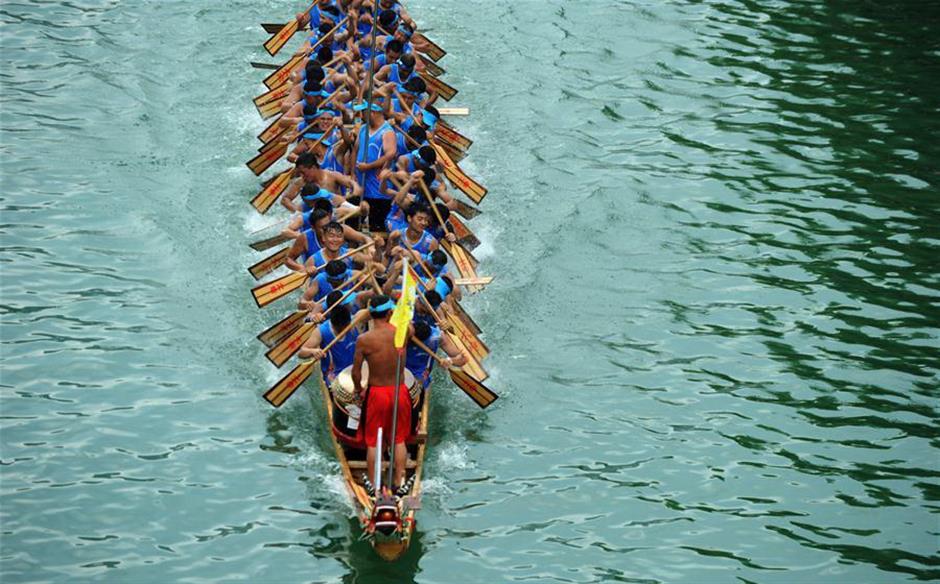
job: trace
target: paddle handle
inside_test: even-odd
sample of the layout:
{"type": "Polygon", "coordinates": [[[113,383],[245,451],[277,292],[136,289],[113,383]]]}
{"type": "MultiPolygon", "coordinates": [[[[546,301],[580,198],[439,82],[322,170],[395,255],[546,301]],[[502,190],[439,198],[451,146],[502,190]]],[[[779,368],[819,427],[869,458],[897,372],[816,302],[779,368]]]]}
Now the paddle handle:
{"type": "Polygon", "coordinates": [[[436,352],[431,350],[428,346],[418,339],[413,336],[410,340],[414,343],[421,349],[427,353],[438,362],[441,366],[445,366],[444,363],[445,359],[440,357],[436,352]]]}
{"type": "Polygon", "coordinates": [[[452,234],[449,226],[443,219],[437,207],[434,203],[433,198],[424,181],[423,178],[419,180],[419,187],[426,198],[436,218],[446,234],[452,234]]]}
{"type": "MultiPolygon", "coordinates": [[[[330,261],[341,261],[365,249],[374,245],[375,241],[373,240],[357,248],[350,250],[345,253],[330,261]]],[[[313,270],[313,274],[307,274],[312,276],[318,272],[326,266],[328,261],[321,266],[315,266],[313,270]]]]}

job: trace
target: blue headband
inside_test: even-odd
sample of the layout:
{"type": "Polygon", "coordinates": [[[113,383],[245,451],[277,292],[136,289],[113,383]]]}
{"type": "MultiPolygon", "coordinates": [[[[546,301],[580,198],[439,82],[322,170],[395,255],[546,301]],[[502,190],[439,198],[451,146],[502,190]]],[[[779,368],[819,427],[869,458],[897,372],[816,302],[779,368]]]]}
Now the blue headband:
{"type": "Polygon", "coordinates": [[[383,304],[379,306],[375,307],[369,307],[369,313],[375,314],[384,312],[395,309],[395,303],[390,299],[383,304]]]}
{"type": "Polygon", "coordinates": [[[327,97],[331,94],[327,93],[324,89],[319,91],[304,91],[304,96],[310,97],[313,96],[327,97]]]}
{"type": "MultiPolygon", "coordinates": [[[[361,103],[353,106],[353,111],[363,111],[368,108],[368,103],[361,103]]],[[[371,105],[371,111],[379,112],[383,111],[382,107],[374,101],[371,105]]]]}
{"type": "Polygon", "coordinates": [[[351,275],[351,270],[347,267],[346,271],[339,275],[335,276],[331,276],[327,273],[327,279],[338,280],[344,280],[348,279],[351,275]]]}

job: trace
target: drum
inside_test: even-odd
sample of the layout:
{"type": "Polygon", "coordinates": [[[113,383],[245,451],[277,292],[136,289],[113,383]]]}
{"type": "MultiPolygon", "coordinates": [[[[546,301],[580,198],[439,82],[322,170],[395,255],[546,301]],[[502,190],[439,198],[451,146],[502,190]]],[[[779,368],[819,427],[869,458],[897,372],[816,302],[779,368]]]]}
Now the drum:
{"type": "MultiPolygon", "coordinates": [[[[330,386],[330,390],[336,401],[340,404],[346,405],[355,402],[355,393],[352,378],[352,366],[350,366],[340,372],[334,379],[330,386]]],[[[406,367],[403,372],[404,376],[403,382],[408,388],[412,403],[412,405],[417,404],[421,393],[421,385],[411,372],[406,367]]],[[[368,364],[364,362],[362,366],[362,384],[365,388],[368,384],[368,364]]]]}

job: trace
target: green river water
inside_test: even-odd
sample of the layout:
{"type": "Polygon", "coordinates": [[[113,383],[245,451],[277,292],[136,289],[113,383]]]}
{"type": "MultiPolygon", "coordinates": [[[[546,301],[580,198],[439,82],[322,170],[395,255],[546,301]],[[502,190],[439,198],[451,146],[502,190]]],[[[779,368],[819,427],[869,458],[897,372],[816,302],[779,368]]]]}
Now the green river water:
{"type": "Polygon", "coordinates": [[[279,376],[253,336],[285,313],[287,302],[259,311],[249,298],[250,232],[282,216],[260,217],[247,205],[259,182],[245,167],[264,125],[251,103],[265,74],[247,63],[268,60],[259,23],[284,21],[305,3],[285,1],[5,0],[0,3],[2,56],[0,118],[2,372],[0,376],[0,582],[636,582],[689,583],[896,582],[940,580],[940,145],[940,4],[927,1],[410,0],[409,9],[449,55],[440,62],[471,115],[453,123],[475,141],[464,168],[491,190],[472,226],[482,240],[480,270],[497,281],[465,304],[485,331],[491,386],[502,398],[484,413],[444,379],[435,384],[424,499],[413,549],[396,565],[379,561],[364,542],[343,489],[318,401],[297,396],[276,412],[259,397],[279,376]]]}

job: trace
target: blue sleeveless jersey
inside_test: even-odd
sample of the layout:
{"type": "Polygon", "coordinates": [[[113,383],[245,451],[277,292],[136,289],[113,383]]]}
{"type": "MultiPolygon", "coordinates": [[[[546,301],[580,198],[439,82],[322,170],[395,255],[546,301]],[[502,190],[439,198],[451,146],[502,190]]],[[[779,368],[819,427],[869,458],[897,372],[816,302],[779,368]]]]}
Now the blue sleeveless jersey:
{"type": "MultiPolygon", "coordinates": [[[[430,248],[431,242],[435,240],[432,235],[426,230],[422,232],[422,234],[417,243],[412,244],[409,240],[408,242],[412,249],[422,255],[430,253],[430,248]]],[[[403,230],[399,241],[399,245],[407,249],[404,242],[407,235],[403,230]]]]}
{"type": "MultiPolygon", "coordinates": [[[[322,248],[312,255],[315,267],[321,267],[326,265],[329,261],[324,256],[324,250],[322,248]]],[[[348,252],[348,246],[342,245],[338,252],[341,255],[348,252]]],[[[342,260],[348,267],[352,268],[352,262],[351,258],[346,258],[342,260]]]]}
{"type": "MultiPolygon", "coordinates": [[[[320,360],[321,369],[325,380],[330,381],[340,372],[353,364],[355,347],[359,334],[357,329],[353,328],[329,350],[327,356],[320,360]]],[[[336,338],[336,334],[333,330],[331,323],[327,321],[319,325],[319,330],[321,337],[321,347],[325,347],[336,338]]]]}
{"type": "MultiPolygon", "coordinates": [[[[409,343],[406,352],[406,367],[417,379],[421,380],[423,388],[427,388],[430,382],[430,376],[434,361],[432,356],[412,343],[409,343]]],[[[430,349],[436,352],[440,344],[440,330],[435,327],[431,327],[431,336],[423,343],[430,349]]]]}
{"type": "MultiPolygon", "coordinates": [[[[374,162],[382,156],[382,138],[386,132],[392,131],[390,127],[386,121],[376,132],[370,132],[367,146],[364,139],[367,127],[360,128],[359,145],[357,156],[357,162],[374,162]],[[368,156],[365,154],[368,145],[368,156]]],[[[377,170],[375,169],[366,172],[356,171],[357,180],[363,187],[364,199],[388,199],[392,198],[380,192],[380,187],[377,170]]]]}
{"type": "Polygon", "coordinates": [[[304,263],[322,247],[316,235],[315,231],[312,229],[307,229],[302,232],[306,239],[307,245],[307,250],[301,254],[301,263],[304,263]]]}

